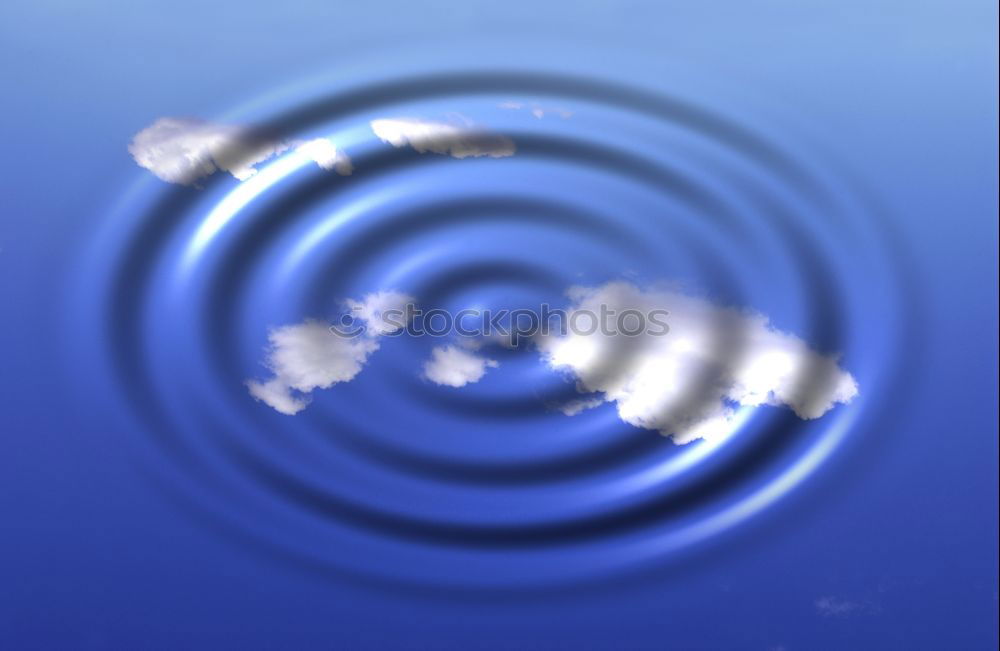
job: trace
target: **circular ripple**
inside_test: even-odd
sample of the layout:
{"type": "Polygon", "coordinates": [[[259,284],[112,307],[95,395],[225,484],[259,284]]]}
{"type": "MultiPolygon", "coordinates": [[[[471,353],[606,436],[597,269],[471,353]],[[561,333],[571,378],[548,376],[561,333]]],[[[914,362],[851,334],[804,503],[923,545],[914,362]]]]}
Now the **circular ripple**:
{"type": "MultiPolygon", "coordinates": [[[[551,75],[475,71],[390,80],[306,98],[255,119],[262,130],[290,139],[326,136],[348,151],[355,173],[345,178],[281,157],[241,184],[216,174],[199,190],[144,180],[125,196],[108,231],[95,238],[83,278],[102,287],[101,301],[74,304],[103,346],[94,351],[96,364],[109,368],[141,425],[151,469],[206,522],[240,532],[239,539],[314,566],[397,580],[470,587],[524,586],[583,579],[670,560],[754,516],[797,488],[849,439],[856,419],[896,366],[892,333],[899,310],[898,259],[876,214],[827,169],[818,169],[777,136],[688,101],[597,80],[551,75]],[[595,285],[626,276],[638,283],[671,279],[726,303],[756,308],[821,351],[841,351],[863,390],[859,399],[814,421],[803,421],[778,408],[743,409],[731,437],[679,446],[655,433],[624,425],[610,405],[568,418],[550,407],[578,395],[567,379],[546,369],[531,350],[499,351],[504,365],[479,383],[455,390],[422,382],[418,371],[435,341],[387,338],[356,380],[316,392],[309,408],[292,418],[278,414],[248,396],[243,380],[263,375],[260,363],[268,327],[333,316],[343,299],[391,287],[418,297],[423,305],[456,310],[473,305],[511,308],[559,303],[570,285],[595,285]],[[457,111],[513,139],[518,151],[510,158],[460,160],[383,145],[368,129],[370,119],[402,116],[437,117],[457,111]],[[569,119],[498,108],[514,99],[574,112],[569,119]]],[[[703,399],[695,385],[686,400],[703,399]]]]}

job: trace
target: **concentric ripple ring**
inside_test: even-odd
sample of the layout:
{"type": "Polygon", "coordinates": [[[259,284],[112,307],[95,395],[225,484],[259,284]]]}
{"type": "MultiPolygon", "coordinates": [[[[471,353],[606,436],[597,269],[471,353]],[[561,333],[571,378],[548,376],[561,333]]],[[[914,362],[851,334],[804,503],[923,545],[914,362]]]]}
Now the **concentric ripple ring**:
{"type": "MultiPolygon", "coordinates": [[[[128,191],[88,248],[80,276],[100,279],[104,292],[96,303],[77,294],[70,307],[101,345],[87,351],[95,368],[113,375],[136,418],[135,441],[152,475],[198,519],[266,552],[328,571],[422,585],[486,589],[559,585],[669,563],[734,530],[796,491],[834,455],[858,449],[856,420],[902,367],[905,340],[892,335],[907,299],[906,259],[873,206],[848,178],[770,127],[755,127],[693,101],[595,79],[523,72],[475,71],[426,74],[299,96],[251,120],[255,131],[288,140],[327,136],[352,158],[353,175],[336,176],[292,156],[278,156],[242,183],[216,173],[199,188],[171,186],[145,176],[128,191]],[[558,303],[571,285],[591,286],[623,278],[631,282],[676,281],[724,303],[761,311],[820,351],[841,354],[863,390],[855,401],[812,421],[772,407],[742,409],[731,437],[682,445],[621,421],[612,404],[572,417],[551,408],[578,395],[575,386],[528,350],[500,351],[502,367],[477,384],[455,389],[428,383],[418,372],[434,341],[385,340],[356,380],[316,392],[308,409],[292,417],[277,413],[248,395],[244,381],[257,375],[269,327],[334,316],[343,300],[395,288],[431,306],[457,310],[478,301],[501,305],[558,303]],[[437,119],[453,111],[514,141],[512,157],[462,159],[385,144],[369,130],[371,120],[398,117],[437,119]],[[566,109],[552,118],[504,108],[513,102],[566,109]],[[859,339],[854,324],[864,319],[885,323],[859,339]],[[849,291],[857,281],[880,289],[859,296],[849,291]]],[[[684,400],[705,399],[696,382],[684,400]]]]}

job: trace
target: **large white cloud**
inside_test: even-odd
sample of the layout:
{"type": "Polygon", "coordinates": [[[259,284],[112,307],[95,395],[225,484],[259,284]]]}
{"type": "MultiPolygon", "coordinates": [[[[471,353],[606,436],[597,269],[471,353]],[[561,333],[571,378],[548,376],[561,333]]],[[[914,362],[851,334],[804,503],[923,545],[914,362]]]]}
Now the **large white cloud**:
{"type": "Polygon", "coordinates": [[[420,153],[430,152],[459,158],[487,156],[496,158],[512,156],[516,150],[514,142],[508,137],[488,131],[467,123],[452,123],[426,120],[415,118],[387,118],[370,121],[371,129],[380,140],[398,148],[409,146],[420,153]]]}
{"type": "Polygon", "coordinates": [[[484,376],[488,368],[498,368],[498,362],[453,345],[435,347],[432,351],[431,359],[426,362],[423,367],[423,377],[437,384],[452,387],[461,387],[467,384],[477,382],[484,376]]]}
{"type": "Polygon", "coordinates": [[[283,141],[260,136],[248,127],[215,123],[193,118],[163,117],[135,135],[128,148],[136,163],[166,182],[189,185],[220,170],[227,172],[242,182],[257,173],[256,165],[293,147],[325,169],[334,169],[343,176],[352,172],[350,159],[327,139],[321,138],[305,141],[283,141]]]}
{"type": "Polygon", "coordinates": [[[413,302],[411,297],[395,292],[382,292],[368,295],[360,301],[347,301],[349,305],[368,328],[357,336],[349,337],[332,332],[330,322],[307,320],[301,324],[287,325],[272,329],[269,334],[269,346],[264,364],[274,376],[266,381],[248,380],[246,384],[251,395],[283,414],[294,415],[306,407],[310,400],[308,394],[316,389],[326,389],[335,384],[352,380],[361,371],[369,356],[379,348],[379,337],[399,329],[387,325],[380,315],[383,310],[400,309],[413,302]]]}
{"type": "Polygon", "coordinates": [[[811,350],[801,339],[774,329],[763,315],[715,305],[703,299],[668,290],[643,291],[628,283],[614,282],[599,287],[570,289],[572,304],[569,314],[582,313],[577,319],[580,329],[588,329],[585,313],[600,314],[602,305],[619,312],[630,309],[648,313],[652,310],[666,310],[669,333],[632,336],[595,334],[550,335],[536,340],[545,360],[554,368],[570,372],[581,392],[598,394],[583,401],[574,401],[562,410],[569,415],[599,403],[595,398],[615,403],[620,417],[630,424],[672,436],[677,443],[722,436],[730,431],[739,406],[788,405],[801,419],[816,419],[838,403],[848,403],[859,391],[853,376],[839,368],[836,357],[825,357],[811,350]]]}

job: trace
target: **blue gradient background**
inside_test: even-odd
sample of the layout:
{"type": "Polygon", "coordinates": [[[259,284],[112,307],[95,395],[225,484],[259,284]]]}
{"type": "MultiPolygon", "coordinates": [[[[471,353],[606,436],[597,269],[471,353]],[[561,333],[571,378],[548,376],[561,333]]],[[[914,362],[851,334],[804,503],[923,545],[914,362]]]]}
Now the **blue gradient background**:
{"type": "Polygon", "coordinates": [[[66,3],[13,3],[0,8],[0,69],[5,87],[0,232],[0,341],[4,341],[0,424],[0,647],[12,649],[93,648],[375,648],[980,649],[997,644],[997,158],[996,7],[986,2],[870,4],[755,2],[702,5],[671,3],[304,3],[273,6],[111,3],[92,8],[66,3]],[[909,328],[908,373],[875,397],[881,418],[856,424],[855,445],[804,487],[737,534],[672,568],[562,591],[453,595],[414,587],[372,585],[282,562],[218,535],[152,482],[130,442],[144,433],[121,407],[120,388],[85,363],[78,350],[103,346],[66,306],[81,303],[80,256],[139,171],[125,151],[131,135],[163,115],[215,116],[316,74],[355,80],[403,69],[460,65],[548,66],[666,91],[675,75],[792,113],[877,195],[913,262],[904,281],[915,297],[899,328],[909,328]],[[822,616],[815,601],[825,595],[865,605],[844,616],[822,616]]]}

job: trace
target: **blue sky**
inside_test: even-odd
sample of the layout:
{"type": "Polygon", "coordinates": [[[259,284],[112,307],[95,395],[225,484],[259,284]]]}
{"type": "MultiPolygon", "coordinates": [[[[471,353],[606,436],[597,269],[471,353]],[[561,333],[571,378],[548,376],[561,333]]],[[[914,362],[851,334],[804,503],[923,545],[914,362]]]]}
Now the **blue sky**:
{"type": "Polygon", "coordinates": [[[4,355],[2,392],[0,641],[9,648],[667,648],[690,649],[994,648],[997,642],[997,447],[996,6],[982,2],[880,3],[863,11],[838,3],[753,2],[708,7],[675,3],[308,3],[265,5],[7,3],[0,11],[0,71],[6,83],[0,261],[4,355]],[[669,296],[682,333],[684,296],[757,315],[856,379],[858,393],[805,420],[794,399],[754,409],[730,387],[718,409],[742,407],[729,438],[678,445],[660,434],[677,424],[628,406],[641,391],[611,387],[579,363],[554,369],[543,347],[465,349],[495,364],[463,366],[462,381],[426,369],[453,340],[385,337],[367,344],[357,376],[311,392],[309,407],[288,416],[255,399],[246,382],[268,380],[268,333],[312,319],[333,320],[347,300],[393,289],[442,308],[573,305],[615,281],[637,288],[630,301],[669,296]],[[241,127],[269,126],[287,147],[243,182],[220,171],[189,185],[169,184],[137,165],[128,148],[138,132],[167,117],[241,127]],[[505,155],[462,158],[386,142],[372,120],[421,120],[497,133],[505,155]],[[297,146],[327,137],[354,167],[288,166],[297,146]],[[570,417],[559,406],[596,394],[598,404],[570,417]],[[238,204],[223,229],[207,224],[238,204]]]}

